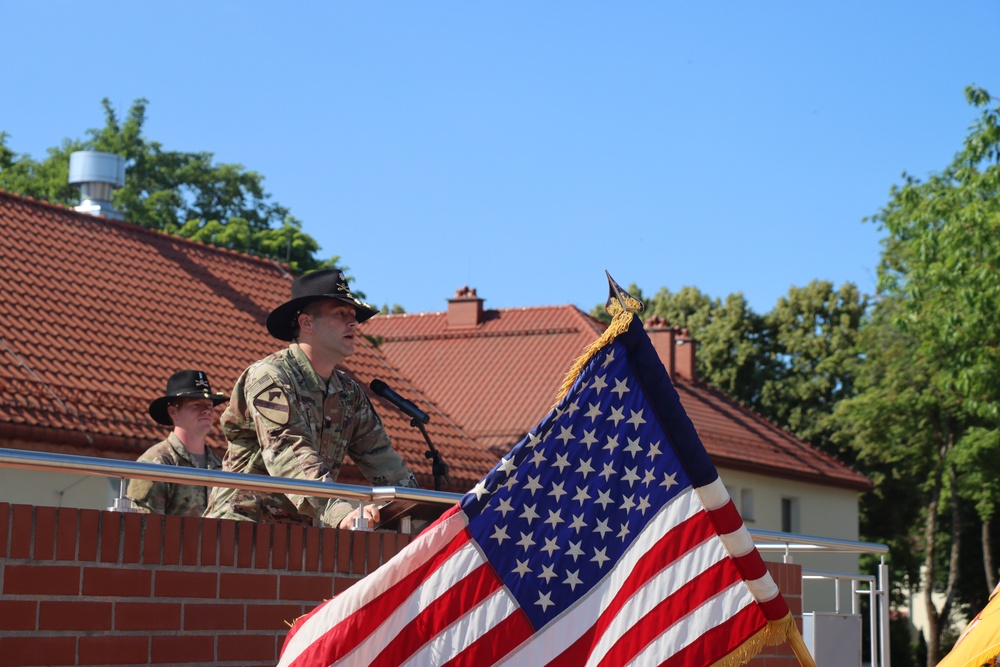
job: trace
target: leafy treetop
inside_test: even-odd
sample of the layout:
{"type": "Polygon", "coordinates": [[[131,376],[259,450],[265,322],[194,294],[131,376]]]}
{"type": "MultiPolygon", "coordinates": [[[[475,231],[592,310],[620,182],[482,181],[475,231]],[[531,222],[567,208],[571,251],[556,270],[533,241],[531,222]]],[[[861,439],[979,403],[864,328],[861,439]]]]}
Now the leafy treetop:
{"type": "Polygon", "coordinates": [[[136,99],[123,120],[119,118],[106,97],[102,102],[105,118],[104,127],[87,130],[87,139],[66,139],[59,147],[49,148],[47,157],[40,161],[16,153],[6,145],[8,134],[0,131],[0,189],[58,204],[73,205],[79,198],[77,190],[68,184],[69,155],[74,151],[89,150],[118,154],[126,159],[127,175],[125,186],[112,193],[112,203],[131,222],[147,228],[246,253],[271,258],[288,264],[295,273],[338,265],[339,256],[320,261],[315,255],[321,249],[317,241],[302,230],[302,223],[264,190],[264,176],[239,164],[215,163],[211,152],[183,152],[166,150],[160,142],[149,140],[142,132],[146,119],[147,99],[136,99]]]}

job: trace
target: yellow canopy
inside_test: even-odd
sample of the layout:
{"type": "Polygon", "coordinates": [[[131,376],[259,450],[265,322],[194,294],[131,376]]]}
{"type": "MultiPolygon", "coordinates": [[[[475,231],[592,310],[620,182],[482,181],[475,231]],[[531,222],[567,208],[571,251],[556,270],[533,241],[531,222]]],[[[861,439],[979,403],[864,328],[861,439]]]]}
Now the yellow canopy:
{"type": "Polygon", "coordinates": [[[994,658],[1000,653],[1000,594],[1000,584],[994,590],[986,607],[970,622],[949,654],[936,667],[981,667],[985,665],[992,667],[994,658]]]}

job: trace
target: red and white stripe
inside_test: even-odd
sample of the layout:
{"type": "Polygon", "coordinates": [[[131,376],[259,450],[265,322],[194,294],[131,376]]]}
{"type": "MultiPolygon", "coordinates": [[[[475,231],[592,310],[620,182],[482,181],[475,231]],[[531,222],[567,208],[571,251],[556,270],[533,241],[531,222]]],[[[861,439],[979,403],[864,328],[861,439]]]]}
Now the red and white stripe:
{"type": "Polygon", "coordinates": [[[465,515],[456,507],[383,567],[298,623],[286,642],[279,667],[331,665],[446,665],[451,666],[510,665],[596,666],[710,664],[739,646],[770,621],[788,613],[723,486],[720,481],[684,492],[659,511],[609,574],[579,601],[536,633],[469,533],[465,515]]]}

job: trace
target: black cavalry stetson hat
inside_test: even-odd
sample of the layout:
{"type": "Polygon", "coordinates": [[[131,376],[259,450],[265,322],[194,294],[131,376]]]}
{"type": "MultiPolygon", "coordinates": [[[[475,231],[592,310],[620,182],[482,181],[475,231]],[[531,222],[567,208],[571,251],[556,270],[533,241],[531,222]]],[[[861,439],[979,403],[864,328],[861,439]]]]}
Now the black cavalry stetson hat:
{"type": "Polygon", "coordinates": [[[313,302],[325,299],[337,299],[355,308],[358,324],[368,320],[379,312],[376,308],[360,300],[352,293],[342,272],[336,269],[322,269],[304,275],[294,280],[291,287],[291,300],[277,307],[271,312],[266,321],[267,330],[278,340],[291,341],[294,337],[297,324],[296,319],[300,311],[307,305],[313,302]]]}
{"type": "Polygon", "coordinates": [[[212,393],[207,376],[203,371],[193,370],[182,370],[173,374],[167,381],[165,395],[158,398],[151,402],[148,411],[151,417],[158,423],[169,426],[173,425],[167,409],[171,402],[179,398],[206,398],[212,400],[214,406],[227,401],[228,397],[220,393],[212,393]]]}

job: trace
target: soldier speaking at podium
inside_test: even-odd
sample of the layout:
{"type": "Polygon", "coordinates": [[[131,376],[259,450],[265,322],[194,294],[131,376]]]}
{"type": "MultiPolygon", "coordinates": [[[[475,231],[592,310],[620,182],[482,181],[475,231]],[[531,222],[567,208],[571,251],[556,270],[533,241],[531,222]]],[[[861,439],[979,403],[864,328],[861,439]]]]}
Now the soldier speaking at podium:
{"type": "MultiPolygon", "coordinates": [[[[353,295],[341,271],[330,269],[307,274],[293,281],[290,300],[274,309],[266,320],[268,331],[279,340],[291,342],[288,347],[251,365],[239,378],[220,422],[229,445],[223,460],[223,470],[307,480],[336,481],[345,455],[349,456],[372,485],[416,487],[416,479],[393,448],[379,418],[363,389],[336,366],[354,352],[358,324],[374,316],[378,311],[353,295]]],[[[317,520],[326,526],[348,528],[359,511],[348,501],[217,487],[212,491],[205,517],[314,525],[317,520]]],[[[378,508],[366,502],[364,508],[367,518],[378,521],[378,508]]]]}

